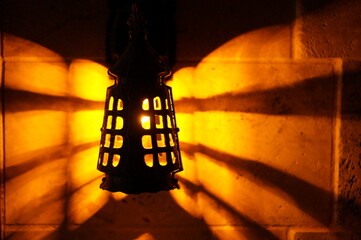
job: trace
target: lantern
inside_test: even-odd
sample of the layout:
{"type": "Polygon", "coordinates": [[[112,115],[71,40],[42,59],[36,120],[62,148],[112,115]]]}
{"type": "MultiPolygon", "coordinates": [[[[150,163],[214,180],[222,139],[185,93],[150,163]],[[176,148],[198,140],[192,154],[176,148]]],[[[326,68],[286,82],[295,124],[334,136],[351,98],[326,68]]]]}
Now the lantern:
{"type": "Polygon", "coordinates": [[[133,5],[129,23],[130,27],[130,42],[124,53],[108,71],[109,75],[114,78],[115,84],[107,89],[107,94],[105,104],[105,111],[101,134],[100,150],[97,169],[105,173],[100,188],[113,192],[119,191],[129,194],[147,192],[157,192],[163,190],[170,190],[178,187],[174,174],[183,170],[182,165],[177,132],[180,130],[177,128],[171,88],[165,85],[164,81],[171,76],[171,71],[148,44],[144,27],[144,21],[138,12],[137,7],[133,5]]]}

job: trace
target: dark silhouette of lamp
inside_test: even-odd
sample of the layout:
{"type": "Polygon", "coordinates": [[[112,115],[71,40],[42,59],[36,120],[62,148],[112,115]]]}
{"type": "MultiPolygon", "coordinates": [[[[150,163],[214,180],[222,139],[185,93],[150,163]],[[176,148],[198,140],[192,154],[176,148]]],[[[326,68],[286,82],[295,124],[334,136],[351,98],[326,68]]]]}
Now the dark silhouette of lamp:
{"type": "Polygon", "coordinates": [[[157,192],[163,190],[170,190],[178,187],[174,174],[183,170],[180,153],[175,115],[171,88],[163,83],[171,76],[171,71],[152,48],[147,44],[147,34],[144,27],[145,21],[139,13],[136,5],[132,5],[132,13],[128,23],[130,27],[130,42],[124,53],[108,71],[109,75],[114,78],[115,84],[107,89],[107,94],[105,104],[105,111],[101,134],[100,150],[97,169],[105,173],[100,188],[113,192],[119,191],[129,194],[147,192],[157,192]]]}

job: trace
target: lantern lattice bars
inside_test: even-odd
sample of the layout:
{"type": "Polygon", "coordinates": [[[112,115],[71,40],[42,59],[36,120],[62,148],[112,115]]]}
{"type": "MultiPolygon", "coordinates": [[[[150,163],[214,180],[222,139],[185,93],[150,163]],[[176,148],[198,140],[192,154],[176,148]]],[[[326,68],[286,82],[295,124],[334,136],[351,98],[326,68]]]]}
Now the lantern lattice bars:
{"type": "Polygon", "coordinates": [[[101,134],[100,150],[97,169],[106,174],[100,187],[111,192],[119,191],[127,193],[156,192],[163,190],[170,190],[178,187],[174,174],[182,170],[182,165],[177,134],[179,130],[176,124],[174,107],[171,88],[165,85],[164,81],[170,74],[169,70],[147,43],[143,35],[142,39],[139,28],[139,17],[133,7],[132,23],[136,25],[136,29],[131,32],[131,42],[124,54],[109,71],[110,75],[115,77],[115,84],[108,88],[105,105],[105,111],[101,134]]]}

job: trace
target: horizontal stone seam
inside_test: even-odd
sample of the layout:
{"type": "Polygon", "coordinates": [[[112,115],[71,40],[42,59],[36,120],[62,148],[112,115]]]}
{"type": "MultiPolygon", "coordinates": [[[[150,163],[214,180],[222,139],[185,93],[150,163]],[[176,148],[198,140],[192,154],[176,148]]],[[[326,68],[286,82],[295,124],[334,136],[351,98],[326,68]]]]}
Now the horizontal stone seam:
{"type": "MultiPolygon", "coordinates": [[[[204,227],[190,226],[172,226],[156,227],[152,225],[147,227],[148,226],[122,226],[116,226],[118,227],[110,226],[102,226],[101,230],[102,229],[110,229],[123,230],[121,231],[127,230],[132,231],[137,230],[135,231],[141,230],[150,229],[158,231],[179,230],[197,230],[204,229],[204,227]]],[[[57,230],[65,225],[59,224],[5,224],[5,231],[32,231],[37,230],[50,231],[57,230]]],[[[245,226],[238,225],[208,225],[209,228],[214,229],[253,229],[245,226]]],[[[84,226],[81,224],[69,224],[67,229],[75,229],[81,227],[84,229],[89,229],[94,230],[94,226],[84,226]]],[[[287,230],[290,226],[270,225],[265,226],[261,226],[267,229],[282,229],[287,230]]]]}
{"type": "MultiPolygon", "coordinates": [[[[197,64],[210,63],[216,64],[239,63],[269,63],[267,64],[274,63],[326,63],[334,63],[338,62],[341,58],[250,58],[230,59],[231,58],[225,59],[209,59],[203,60],[197,64]]],[[[188,61],[186,62],[180,62],[176,64],[185,63],[193,63],[195,62],[188,61]]]]}
{"type": "Polygon", "coordinates": [[[81,59],[82,60],[88,60],[100,62],[104,62],[105,64],[105,60],[104,58],[100,58],[80,57],[73,57],[75,58],[69,57],[63,58],[62,56],[54,57],[6,57],[7,56],[3,57],[3,59],[4,62],[61,62],[72,62],[72,61],[81,59]]]}

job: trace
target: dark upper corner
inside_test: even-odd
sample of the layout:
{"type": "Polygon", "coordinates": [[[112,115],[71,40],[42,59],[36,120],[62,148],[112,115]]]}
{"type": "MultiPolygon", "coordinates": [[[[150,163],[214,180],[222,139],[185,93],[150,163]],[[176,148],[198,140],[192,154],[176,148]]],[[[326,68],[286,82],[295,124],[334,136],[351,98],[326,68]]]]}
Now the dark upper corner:
{"type": "MultiPolygon", "coordinates": [[[[284,0],[278,1],[263,0],[255,1],[202,1],[184,0],[180,1],[172,0],[137,0],[148,23],[150,44],[158,51],[160,55],[167,56],[169,62],[172,66],[179,57],[196,57],[200,59],[225,42],[243,33],[271,25],[291,23],[295,17],[295,1],[284,0]]],[[[131,0],[118,1],[114,0],[102,1],[67,1],[60,5],[52,1],[39,1],[35,4],[25,0],[11,2],[7,0],[3,4],[3,31],[35,43],[47,48],[67,59],[79,58],[94,59],[98,61],[107,59],[110,63],[122,53],[128,42],[128,29],[127,22],[130,10],[131,0]]],[[[333,1],[322,1],[326,3],[305,9],[311,11],[317,11],[333,1]]]]}

